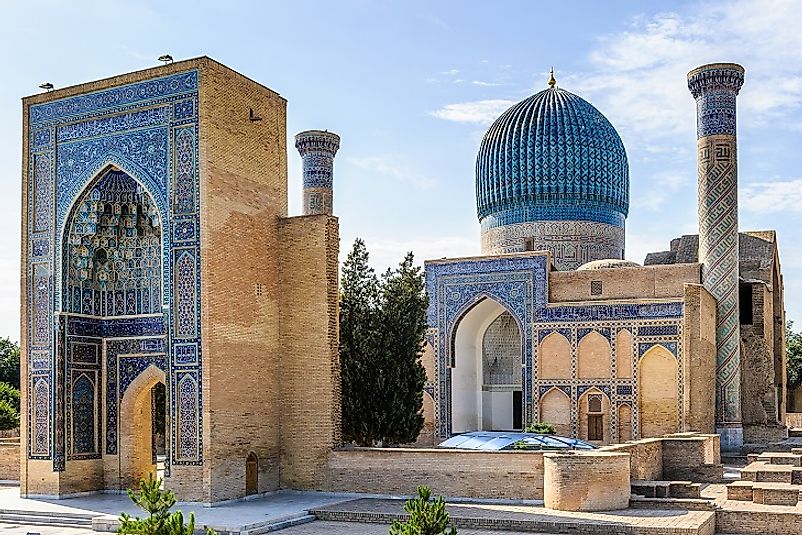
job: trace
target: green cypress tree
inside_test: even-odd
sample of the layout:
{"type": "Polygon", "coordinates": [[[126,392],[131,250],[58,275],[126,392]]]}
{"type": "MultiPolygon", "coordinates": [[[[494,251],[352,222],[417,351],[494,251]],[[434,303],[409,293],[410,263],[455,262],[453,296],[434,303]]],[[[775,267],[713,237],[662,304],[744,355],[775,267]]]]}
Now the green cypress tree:
{"type": "Polygon", "coordinates": [[[357,238],[342,268],[340,304],[340,349],[342,388],[342,416],[343,438],[363,446],[372,446],[377,434],[377,426],[374,393],[377,386],[375,321],[378,316],[379,283],[374,271],[368,264],[369,256],[363,240],[357,238]]]}
{"type": "Polygon", "coordinates": [[[383,400],[382,407],[380,439],[385,445],[414,442],[421,430],[424,422],[422,413],[423,389],[426,378],[425,370],[420,360],[423,350],[428,300],[425,294],[425,283],[422,268],[413,265],[414,258],[411,251],[393,272],[389,270],[383,275],[380,315],[377,325],[379,332],[379,344],[378,359],[381,376],[378,394],[383,400]]]}

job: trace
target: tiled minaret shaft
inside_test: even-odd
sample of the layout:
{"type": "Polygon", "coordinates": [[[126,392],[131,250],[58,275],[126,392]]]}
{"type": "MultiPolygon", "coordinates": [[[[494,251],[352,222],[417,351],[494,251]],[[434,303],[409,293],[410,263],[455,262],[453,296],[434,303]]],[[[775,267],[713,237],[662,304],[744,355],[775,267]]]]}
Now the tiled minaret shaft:
{"type": "Polygon", "coordinates": [[[688,87],[696,101],[697,113],[699,260],[702,264],[702,283],[717,301],[717,331],[716,423],[723,447],[738,447],[744,442],[741,413],[741,373],[738,289],[739,282],[736,99],[744,80],[744,70],[742,66],[730,63],[717,63],[701,66],[688,73],[688,87]]]}
{"type": "Polygon", "coordinates": [[[303,215],[332,214],[333,208],[333,163],[340,144],[340,137],[335,133],[319,130],[308,130],[295,135],[295,146],[302,158],[303,164],[303,215]]]}

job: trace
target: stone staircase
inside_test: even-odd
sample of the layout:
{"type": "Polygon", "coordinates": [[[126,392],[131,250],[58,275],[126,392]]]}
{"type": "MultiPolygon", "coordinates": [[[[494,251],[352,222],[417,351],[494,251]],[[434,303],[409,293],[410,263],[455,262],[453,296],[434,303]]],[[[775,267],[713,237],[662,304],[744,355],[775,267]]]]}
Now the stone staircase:
{"type": "Polygon", "coordinates": [[[750,501],[757,504],[772,505],[795,506],[799,503],[802,490],[802,449],[795,448],[792,452],[767,452],[759,454],[750,454],[746,457],[749,463],[741,472],[741,480],[733,482],[727,485],[727,500],[750,501]]]}
{"type": "Polygon", "coordinates": [[[92,529],[94,514],[88,514],[43,512],[0,509],[0,523],[10,523],[28,525],[92,529]]]}

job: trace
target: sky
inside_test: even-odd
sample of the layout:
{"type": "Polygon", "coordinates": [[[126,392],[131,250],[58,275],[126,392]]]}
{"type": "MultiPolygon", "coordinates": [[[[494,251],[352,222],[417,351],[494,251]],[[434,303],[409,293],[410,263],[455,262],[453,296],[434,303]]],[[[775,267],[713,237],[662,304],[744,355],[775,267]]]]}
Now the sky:
{"type": "MultiPolygon", "coordinates": [[[[62,87],[154,66],[165,52],[177,60],[207,55],[270,87],[288,99],[288,136],[306,129],[329,129],[343,138],[335,163],[334,210],[340,219],[342,259],[357,236],[364,238],[377,272],[397,264],[410,249],[418,260],[479,254],[480,247],[474,192],[474,161],[482,135],[495,118],[513,103],[545,88],[550,66],[554,67],[559,86],[585,98],[605,114],[622,136],[630,161],[631,203],[627,226],[627,258],[642,263],[647,252],[668,249],[671,238],[697,232],[695,106],[686,85],[686,72],[714,60],[738,62],[746,68],[746,80],[738,101],[740,230],[777,229],[784,274],[788,317],[802,322],[802,34],[802,3],[791,0],[557,2],[462,0],[431,2],[414,0],[268,1],[0,0],[0,48],[5,51],[0,86],[0,259],[0,335],[19,340],[20,209],[22,97],[38,92],[43,81],[62,87]]],[[[288,139],[290,214],[300,214],[301,161],[288,139]]]]}

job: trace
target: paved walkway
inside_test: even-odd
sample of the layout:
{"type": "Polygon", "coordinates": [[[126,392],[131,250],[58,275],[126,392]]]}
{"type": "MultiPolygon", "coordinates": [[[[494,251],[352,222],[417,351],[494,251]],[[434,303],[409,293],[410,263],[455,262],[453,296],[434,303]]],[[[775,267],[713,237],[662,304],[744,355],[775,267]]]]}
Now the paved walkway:
{"type": "MultiPolygon", "coordinates": [[[[217,530],[236,531],[245,526],[280,520],[300,516],[310,509],[354,499],[354,495],[348,495],[312,492],[282,491],[254,499],[229,503],[212,507],[207,507],[199,503],[178,503],[175,509],[184,511],[185,516],[191,511],[195,513],[197,526],[208,526],[217,530]]],[[[110,494],[100,494],[57,500],[33,499],[21,498],[17,487],[0,488],[0,511],[22,511],[52,514],[66,513],[79,514],[88,514],[117,518],[122,511],[136,516],[143,514],[132,503],[126,495],[110,494]]],[[[2,530],[3,524],[0,524],[0,534],[6,534],[2,530]]]]}
{"type": "MultiPolygon", "coordinates": [[[[276,532],[281,535],[387,535],[389,530],[389,526],[382,524],[363,524],[340,522],[318,521],[296,526],[276,532]]],[[[459,535],[537,535],[537,533],[531,532],[474,530],[474,529],[461,528],[457,531],[459,535]]]]}

